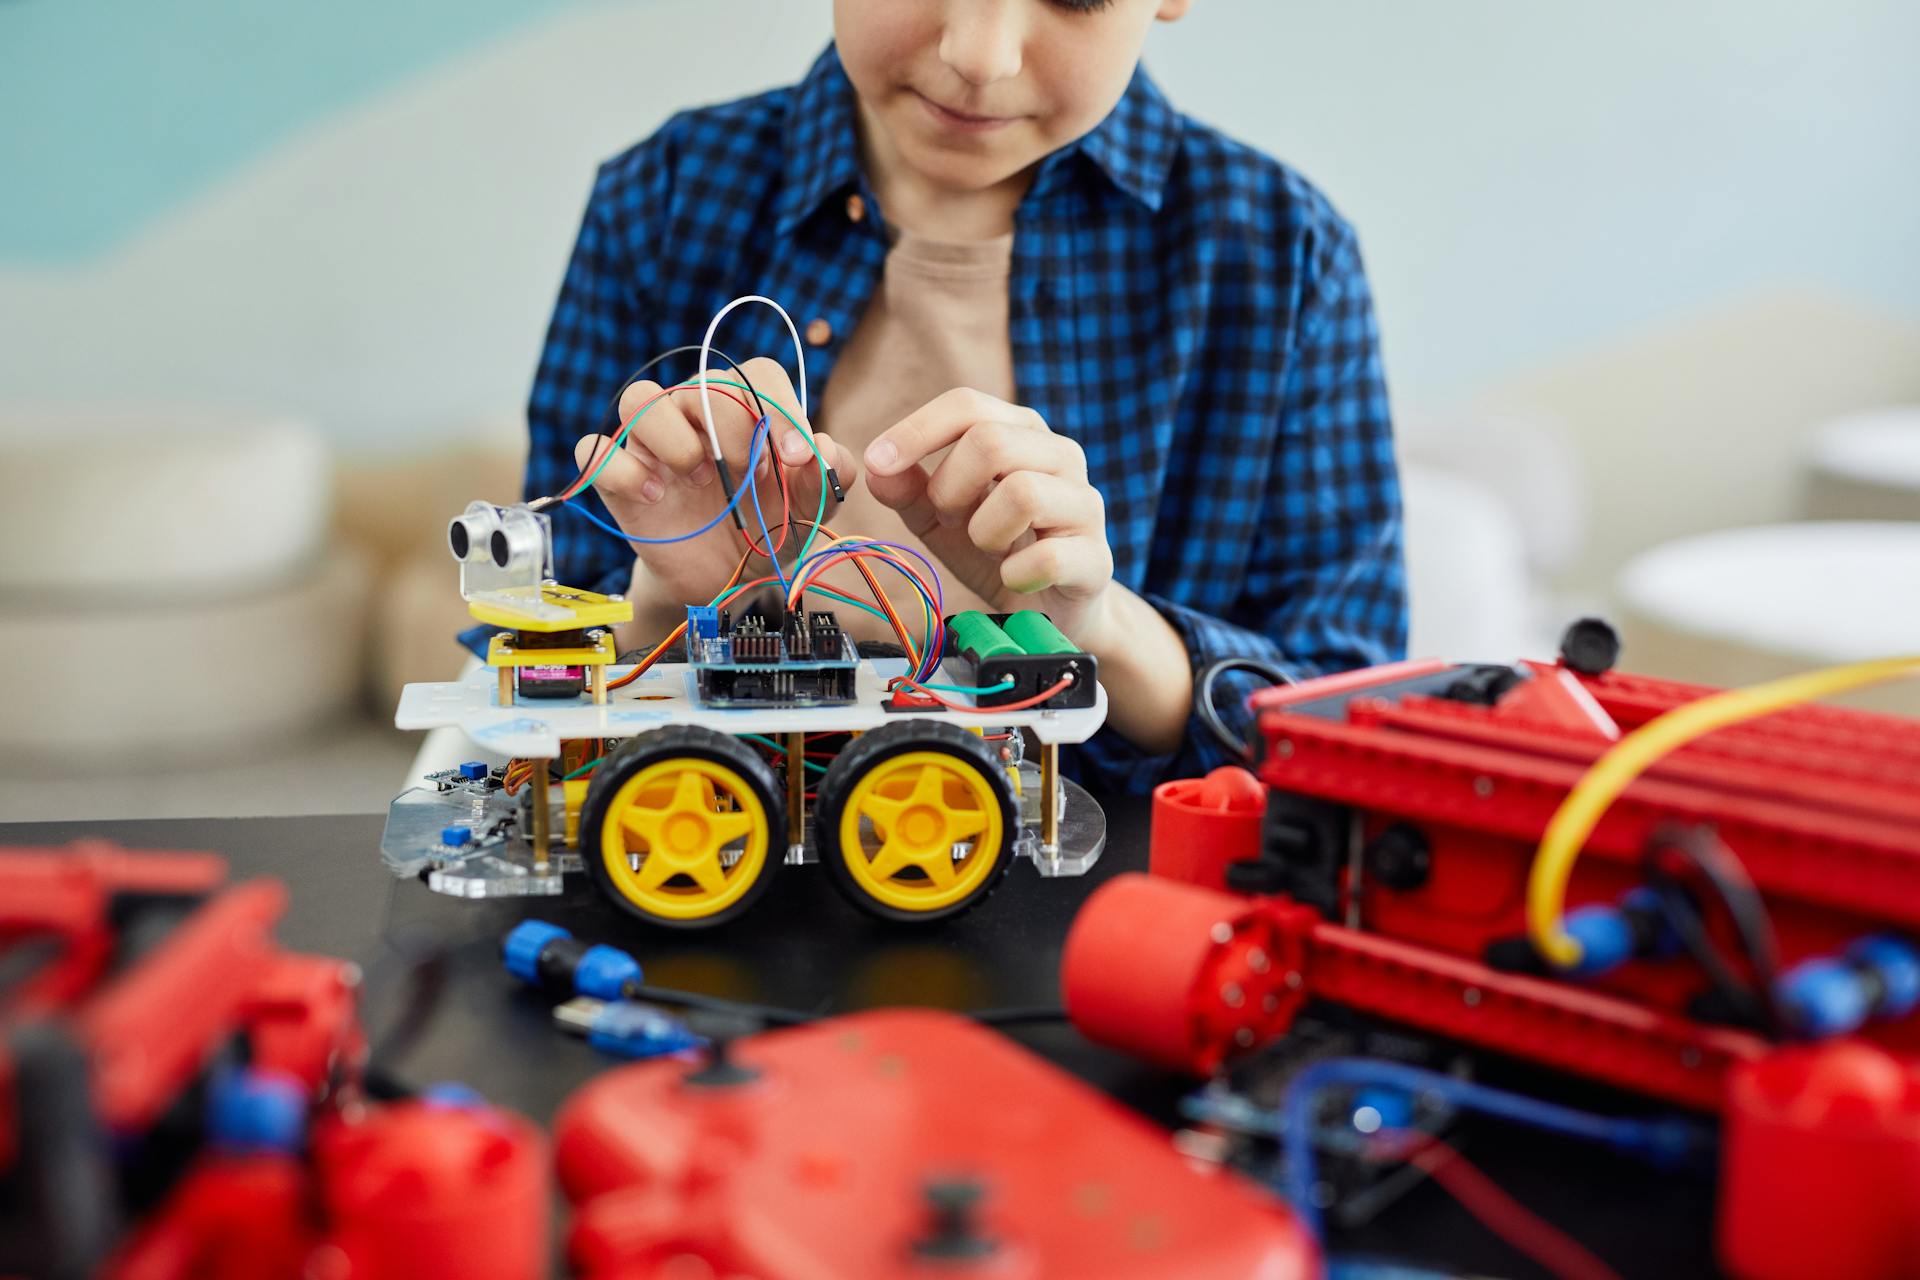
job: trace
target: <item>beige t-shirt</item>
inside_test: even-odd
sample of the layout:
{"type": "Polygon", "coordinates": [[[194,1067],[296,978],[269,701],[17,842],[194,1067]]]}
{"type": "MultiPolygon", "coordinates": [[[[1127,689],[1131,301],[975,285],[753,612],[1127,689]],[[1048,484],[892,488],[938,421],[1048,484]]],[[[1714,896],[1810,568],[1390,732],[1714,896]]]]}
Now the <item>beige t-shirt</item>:
{"type": "MultiPolygon", "coordinates": [[[[1015,390],[1008,307],[1013,234],[984,241],[960,243],[930,240],[901,231],[889,252],[880,284],[835,367],[812,421],[859,458],[875,437],[939,395],[966,386],[1012,402],[1015,390]]],[[[924,549],[893,510],[876,501],[864,485],[850,487],[846,502],[828,513],[829,524],[842,535],[855,533],[924,549]]],[[[876,575],[912,626],[918,618],[911,589],[890,569],[875,567],[876,575]]],[[[860,638],[891,638],[891,631],[870,615],[843,608],[840,619],[860,638]]],[[[863,600],[871,594],[856,571],[842,564],[823,575],[830,586],[863,600]]],[[[946,613],[984,607],[982,601],[949,578],[944,581],[946,613]]]]}

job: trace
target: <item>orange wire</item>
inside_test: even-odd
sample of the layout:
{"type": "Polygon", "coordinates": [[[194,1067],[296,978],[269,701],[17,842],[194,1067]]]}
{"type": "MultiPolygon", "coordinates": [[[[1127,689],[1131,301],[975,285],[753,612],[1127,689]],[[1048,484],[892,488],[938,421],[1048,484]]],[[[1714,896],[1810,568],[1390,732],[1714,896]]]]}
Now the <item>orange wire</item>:
{"type": "MultiPolygon", "coordinates": [[[[909,656],[910,669],[919,665],[919,652],[908,631],[887,594],[872,571],[859,559],[850,560],[865,579],[876,601],[881,607],[909,656]]],[[[841,541],[841,536],[823,524],[816,523],[814,527],[831,541],[841,541]]],[[[817,581],[818,574],[809,575],[809,583],[817,581]]]]}

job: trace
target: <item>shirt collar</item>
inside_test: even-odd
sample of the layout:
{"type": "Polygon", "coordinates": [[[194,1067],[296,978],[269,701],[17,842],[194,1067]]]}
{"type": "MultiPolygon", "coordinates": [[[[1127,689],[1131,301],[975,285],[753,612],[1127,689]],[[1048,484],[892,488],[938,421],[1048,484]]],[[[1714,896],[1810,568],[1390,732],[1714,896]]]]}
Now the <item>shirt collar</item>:
{"type": "MultiPolygon", "coordinates": [[[[776,211],[779,232],[787,235],[829,199],[861,183],[855,94],[835,47],[830,44],[795,88],[785,134],[789,178],[779,196],[776,211]]],[[[1160,209],[1166,180],[1179,144],[1180,118],[1143,67],[1136,67],[1126,92],[1106,118],[1087,135],[1043,161],[1033,189],[1040,194],[1056,182],[1074,156],[1083,154],[1118,188],[1153,211],[1160,209]]]]}
{"type": "Polygon", "coordinates": [[[1181,118],[1142,66],[1137,66],[1125,94],[1105,119],[1078,142],[1047,158],[1036,177],[1035,190],[1043,189],[1051,170],[1059,170],[1075,152],[1084,155],[1119,189],[1155,212],[1161,207],[1166,181],[1179,145],[1181,118]]]}

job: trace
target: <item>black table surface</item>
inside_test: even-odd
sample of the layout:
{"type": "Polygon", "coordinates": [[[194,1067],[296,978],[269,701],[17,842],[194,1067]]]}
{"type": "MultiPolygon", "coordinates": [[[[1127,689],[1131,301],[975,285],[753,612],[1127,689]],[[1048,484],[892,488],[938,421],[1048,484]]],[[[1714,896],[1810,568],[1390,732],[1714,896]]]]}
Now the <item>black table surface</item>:
{"type": "MultiPolygon", "coordinates": [[[[614,1062],[551,1026],[549,1001],[507,977],[496,956],[499,939],[522,917],[549,919],[587,941],[617,944],[640,959],[649,983],[820,1013],[900,1004],[970,1009],[1057,1004],[1060,955],[1073,914],[1095,885],[1123,871],[1146,868],[1147,804],[1136,798],[1111,798],[1109,848],[1088,877],[1048,881],[1019,863],[989,900],[957,921],[913,929],[874,922],[840,897],[816,867],[777,867],[779,880],[751,912],[722,929],[671,934],[636,923],[581,881],[563,897],[461,902],[389,875],[378,856],[381,815],[0,824],[0,845],[50,845],[96,836],[133,848],[199,849],[226,855],[236,878],[270,875],[287,884],[292,900],[278,932],[283,945],[356,960],[368,974],[368,1020],[377,1028],[398,1002],[398,941],[452,943],[456,962],[431,1022],[394,1067],[412,1081],[461,1081],[545,1124],[572,1090],[614,1062]]],[[[1711,1274],[1711,1182],[1703,1177],[1667,1175],[1590,1148],[1489,1124],[1470,1129],[1473,1161],[1536,1212],[1575,1237],[1626,1277],[1711,1274]]],[[[1524,1277],[1549,1274],[1497,1239],[1436,1187],[1423,1184],[1363,1228],[1336,1237],[1333,1246],[1477,1274],[1524,1277]]],[[[1192,1082],[1155,1071],[1096,1045],[1058,1024],[1021,1027],[1011,1034],[1032,1049],[1163,1123],[1192,1082]]]]}

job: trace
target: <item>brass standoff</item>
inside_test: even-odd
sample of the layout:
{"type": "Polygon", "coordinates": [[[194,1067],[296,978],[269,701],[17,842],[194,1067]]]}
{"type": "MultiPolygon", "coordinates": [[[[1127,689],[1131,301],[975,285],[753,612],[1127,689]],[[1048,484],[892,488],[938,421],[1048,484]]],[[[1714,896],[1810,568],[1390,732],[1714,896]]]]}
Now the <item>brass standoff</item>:
{"type": "Polygon", "coordinates": [[[1058,803],[1059,775],[1058,763],[1059,747],[1056,742],[1042,743],[1040,750],[1040,778],[1041,846],[1050,856],[1057,855],[1059,847],[1059,807],[1058,803]]]}
{"type": "Polygon", "coordinates": [[[800,847],[804,843],[805,821],[804,803],[805,787],[805,736],[802,731],[785,735],[788,826],[788,849],[800,847]]]}

